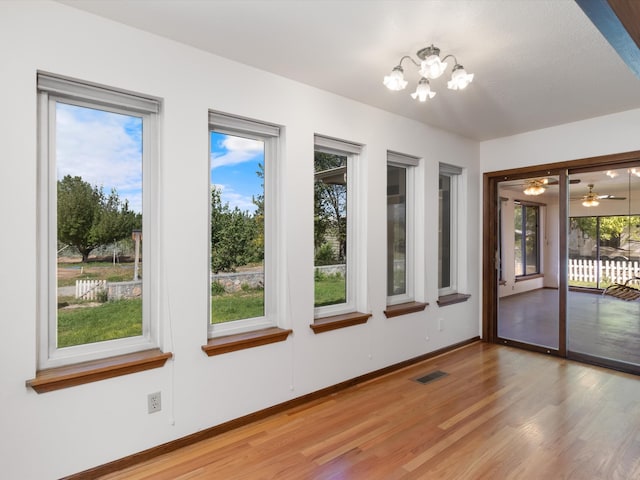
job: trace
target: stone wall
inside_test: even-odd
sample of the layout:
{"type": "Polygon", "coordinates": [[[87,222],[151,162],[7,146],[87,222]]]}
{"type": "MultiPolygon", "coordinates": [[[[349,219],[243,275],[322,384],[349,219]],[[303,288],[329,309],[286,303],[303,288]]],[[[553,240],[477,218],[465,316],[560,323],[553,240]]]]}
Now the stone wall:
{"type": "MultiPolygon", "coordinates": [[[[222,273],[210,275],[211,281],[219,284],[229,293],[240,291],[244,285],[250,288],[264,288],[264,274],[261,272],[237,272],[235,273],[222,273]]],[[[338,265],[316,266],[314,269],[328,275],[339,273],[344,276],[346,271],[346,265],[342,264],[338,265]]]]}
{"type": "Polygon", "coordinates": [[[338,273],[344,276],[346,273],[346,264],[336,264],[338,265],[333,265],[319,266],[315,267],[315,270],[327,275],[332,275],[338,273]]]}
{"type": "Polygon", "coordinates": [[[107,284],[108,300],[116,300],[141,298],[142,292],[142,280],[137,281],[119,282],[108,282],[107,284]]]}
{"type": "Polygon", "coordinates": [[[211,274],[211,281],[222,285],[226,292],[230,293],[240,291],[244,285],[250,288],[263,288],[264,284],[264,276],[263,272],[239,272],[235,273],[227,273],[211,274]]]}

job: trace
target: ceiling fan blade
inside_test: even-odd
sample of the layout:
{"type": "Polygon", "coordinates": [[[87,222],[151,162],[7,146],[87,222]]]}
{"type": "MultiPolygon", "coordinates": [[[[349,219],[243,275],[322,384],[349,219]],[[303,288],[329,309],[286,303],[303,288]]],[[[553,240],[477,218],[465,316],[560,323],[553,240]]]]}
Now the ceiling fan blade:
{"type": "MultiPolygon", "coordinates": [[[[547,185],[556,185],[560,182],[556,179],[552,179],[554,180],[549,180],[547,183],[547,185]]],[[[570,179],[569,183],[572,184],[577,184],[581,182],[581,180],[579,179],[570,179]]]]}
{"type": "Polygon", "coordinates": [[[608,200],[626,200],[626,197],[622,197],[611,195],[602,195],[598,196],[599,199],[608,200]]]}

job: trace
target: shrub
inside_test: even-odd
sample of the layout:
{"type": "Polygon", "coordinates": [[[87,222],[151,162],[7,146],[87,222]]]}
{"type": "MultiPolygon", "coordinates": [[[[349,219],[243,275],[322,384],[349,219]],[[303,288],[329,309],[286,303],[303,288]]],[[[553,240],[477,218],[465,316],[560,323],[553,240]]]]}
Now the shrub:
{"type": "Polygon", "coordinates": [[[225,293],[225,289],[223,285],[220,283],[216,281],[217,282],[212,282],[211,287],[211,291],[212,295],[220,295],[224,293],[225,293]]]}
{"type": "Polygon", "coordinates": [[[327,276],[326,274],[317,269],[315,269],[314,274],[314,281],[318,282],[321,281],[325,280],[327,276]]]}
{"type": "Polygon", "coordinates": [[[96,297],[97,301],[101,303],[104,303],[108,301],[108,290],[106,289],[102,289],[98,291],[96,297]]]}
{"type": "Polygon", "coordinates": [[[332,246],[328,243],[323,243],[317,250],[315,256],[315,265],[319,266],[328,265],[332,265],[336,263],[335,255],[332,246]]]}

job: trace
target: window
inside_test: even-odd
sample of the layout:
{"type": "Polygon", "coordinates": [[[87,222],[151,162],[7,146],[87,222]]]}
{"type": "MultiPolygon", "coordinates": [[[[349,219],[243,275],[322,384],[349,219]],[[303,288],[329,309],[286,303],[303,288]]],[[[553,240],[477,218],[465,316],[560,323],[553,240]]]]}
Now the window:
{"type": "MultiPolygon", "coordinates": [[[[358,161],[361,147],[354,144],[315,135],[314,174],[314,295],[315,317],[322,317],[355,311],[359,307],[358,303],[363,300],[364,295],[358,295],[357,277],[362,274],[363,262],[358,258],[365,253],[359,240],[356,224],[363,221],[358,210],[362,203],[357,200],[362,193],[358,188],[358,161]]],[[[364,278],[360,283],[367,283],[364,278]]]]}
{"type": "Polygon", "coordinates": [[[438,280],[439,296],[449,295],[458,292],[458,275],[457,271],[460,259],[458,227],[460,223],[459,218],[458,192],[462,172],[461,168],[445,164],[440,164],[439,169],[439,220],[438,231],[439,235],[438,244],[438,280]]]}
{"type": "Polygon", "coordinates": [[[38,74],[39,113],[39,313],[39,370],[153,348],[158,345],[158,313],[155,306],[158,299],[157,210],[157,117],[160,103],[153,99],[44,74],[38,74]]]}
{"type": "Polygon", "coordinates": [[[413,216],[414,202],[413,195],[414,169],[418,164],[418,159],[388,151],[387,178],[387,304],[392,305],[412,301],[414,297],[414,240],[413,236],[414,228],[413,216]]]}
{"type": "Polygon", "coordinates": [[[617,275],[625,275],[629,278],[636,276],[633,265],[640,260],[640,215],[609,215],[605,216],[577,216],[569,217],[568,243],[569,263],[569,286],[604,288],[617,281],[622,284],[623,279],[616,280],[612,266],[616,265],[617,275]]]}
{"type": "Polygon", "coordinates": [[[274,212],[277,204],[277,194],[274,182],[277,175],[277,160],[280,129],[276,126],[211,111],[209,118],[210,130],[210,312],[209,333],[211,337],[275,326],[276,321],[277,255],[277,237],[274,212]]]}
{"type": "Polygon", "coordinates": [[[540,208],[536,205],[529,205],[516,201],[514,208],[514,224],[515,238],[514,242],[515,262],[515,277],[519,276],[532,275],[540,273],[539,252],[539,220],[540,208]]]}

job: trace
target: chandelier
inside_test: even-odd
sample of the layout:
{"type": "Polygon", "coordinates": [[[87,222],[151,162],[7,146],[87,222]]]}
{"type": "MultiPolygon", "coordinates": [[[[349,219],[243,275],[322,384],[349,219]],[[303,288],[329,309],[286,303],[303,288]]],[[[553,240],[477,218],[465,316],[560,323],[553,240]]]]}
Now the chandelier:
{"type": "Polygon", "coordinates": [[[475,74],[468,74],[463,66],[459,64],[455,56],[449,54],[440,59],[440,49],[436,47],[433,45],[420,49],[415,55],[420,59],[420,64],[407,54],[401,58],[397,66],[395,66],[390,74],[384,77],[383,84],[389,89],[395,91],[403,90],[407,86],[408,82],[404,79],[404,71],[402,67],[402,62],[407,59],[419,68],[420,79],[418,82],[415,92],[411,94],[412,98],[424,102],[429,98],[433,98],[437,93],[432,91],[430,85],[429,80],[439,78],[445,71],[448,65],[445,60],[452,58],[455,63],[452,69],[451,79],[447,83],[448,88],[452,90],[461,90],[467,87],[472,81],[475,74]]]}

